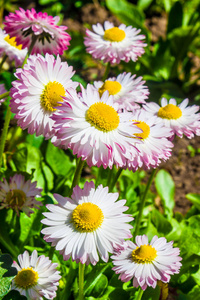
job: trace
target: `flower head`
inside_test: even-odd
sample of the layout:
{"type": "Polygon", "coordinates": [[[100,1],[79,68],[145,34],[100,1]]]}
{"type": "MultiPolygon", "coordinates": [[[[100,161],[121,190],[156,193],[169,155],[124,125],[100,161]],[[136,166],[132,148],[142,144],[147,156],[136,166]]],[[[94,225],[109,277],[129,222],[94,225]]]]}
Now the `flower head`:
{"type": "MultiPolygon", "coordinates": [[[[171,141],[168,140],[172,133],[170,128],[165,127],[162,123],[157,123],[157,117],[152,115],[148,113],[143,109],[133,110],[133,120],[138,127],[144,131],[137,135],[142,138],[143,143],[137,145],[139,152],[132,160],[127,160],[126,168],[136,171],[139,168],[148,169],[151,167],[156,168],[160,164],[162,160],[165,161],[170,157],[173,145],[171,141]]],[[[132,140],[134,144],[134,137],[132,140]]]]}
{"type": "Polygon", "coordinates": [[[113,23],[106,21],[104,24],[104,28],[101,24],[93,25],[93,32],[87,29],[84,43],[86,47],[87,52],[89,52],[95,59],[99,59],[105,62],[110,62],[111,64],[120,63],[121,60],[127,62],[131,60],[134,61],[144,53],[144,48],[146,45],[142,40],[146,37],[143,35],[138,35],[141,29],[132,28],[132,26],[126,27],[123,23],[118,27],[114,27],[113,23]]]}
{"type": "Polygon", "coordinates": [[[13,37],[12,38],[0,28],[0,56],[7,55],[10,61],[14,60],[15,62],[16,67],[20,66],[23,62],[27,53],[27,49],[22,49],[22,45],[17,44],[15,40],[17,38],[13,37]]]}
{"type": "Polygon", "coordinates": [[[127,73],[123,73],[118,75],[117,77],[109,78],[104,82],[100,81],[95,81],[94,84],[95,88],[97,88],[101,96],[106,90],[109,92],[109,95],[113,95],[114,99],[114,103],[118,103],[118,109],[131,111],[135,108],[137,108],[140,106],[136,103],[142,103],[142,104],[146,103],[145,99],[149,98],[148,97],[149,92],[147,86],[144,86],[145,81],[142,81],[142,77],[135,78],[136,74],[131,76],[131,73],[127,73]]]}
{"type": "Polygon", "coordinates": [[[7,208],[11,208],[17,212],[18,215],[20,210],[24,212],[28,215],[33,212],[32,208],[39,208],[36,206],[40,206],[43,204],[39,201],[35,201],[37,197],[41,197],[41,193],[42,189],[36,187],[37,182],[31,182],[31,180],[25,180],[24,176],[20,174],[16,174],[12,177],[10,177],[10,181],[8,183],[6,179],[5,178],[3,182],[0,182],[0,209],[7,208]]]}
{"type": "Polygon", "coordinates": [[[158,122],[163,124],[172,130],[172,136],[177,135],[180,137],[186,136],[189,138],[193,138],[195,134],[200,136],[200,113],[196,113],[199,111],[199,106],[196,105],[188,106],[189,100],[187,99],[183,100],[178,106],[175,99],[170,99],[168,104],[168,100],[162,97],[161,103],[161,107],[157,104],[152,102],[144,104],[144,109],[150,113],[158,117],[158,122]]]}
{"type": "Polygon", "coordinates": [[[19,265],[17,262],[14,262],[12,266],[16,268],[18,272],[14,279],[13,278],[11,289],[19,291],[21,295],[26,296],[28,300],[43,300],[44,298],[49,299],[54,299],[56,296],[56,292],[59,280],[61,277],[56,269],[58,263],[52,263],[49,258],[42,255],[38,257],[37,251],[35,249],[30,257],[28,251],[26,251],[18,256],[19,265]]]}
{"type": "MultiPolygon", "coordinates": [[[[4,84],[0,84],[0,95],[1,95],[7,92],[5,88],[4,84]]],[[[5,98],[1,99],[0,100],[0,106],[2,102],[3,103],[5,100],[5,98]]]]}
{"type": "Polygon", "coordinates": [[[136,243],[132,243],[131,241],[126,241],[126,249],[115,253],[112,257],[114,266],[113,270],[114,270],[116,274],[120,274],[119,278],[124,282],[130,281],[133,277],[133,286],[136,287],[140,286],[144,290],[149,286],[155,288],[158,280],[160,280],[165,283],[170,281],[170,275],[177,274],[181,266],[180,262],[182,259],[179,255],[180,251],[179,248],[172,248],[173,242],[167,242],[165,237],[159,238],[155,235],[149,245],[148,240],[146,235],[141,236],[136,236],[136,243]]]}
{"type": "Polygon", "coordinates": [[[71,198],[65,198],[57,194],[53,195],[59,204],[57,205],[46,205],[50,212],[43,214],[46,218],[41,221],[48,226],[41,231],[45,234],[44,239],[48,242],[52,242],[52,246],[55,246],[63,256],[65,260],[68,260],[71,256],[73,261],[89,264],[91,262],[94,266],[99,260],[98,252],[101,258],[101,259],[107,262],[109,257],[108,252],[113,253],[113,244],[120,244],[127,238],[131,237],[130,229],[132,226],[126,223],[132,220],[132,216],[122,213],[128,209],[128,207],[124,206],[126,200],[120,200],[116,202],[119,193],[108,193],[108,187],[104,188],[101,184],[95,191],[95,186],[93,182],[86,182],[83,189],[77,186],[73,189],[73,193],[71,198]]]}
{"type": "Polygon", "coordinates": [[[56,25],[59,21],[60,18],[58,16],[54,17],[50,16],[46,13],[41,12],[37,13],[33,7],[31,10],[25,10],[21,8],[14,13],[9,13],[9,15],[5,17],[4,29],[11,37],[15,37],[17,44],[22,44],[23,49],[25,47],[29,48],[31,44],[33,38],[37,39],[32,50],[31,54],[41,53],[58,54],[62,55],[64,50],[68,50],[69,41],[71,38],[66,31],[67,27],[65,26],[60,26],[56,25]]]}
{"type": "Polygon", "coordinates": [[[53,55],[46,54],[44,58],[41,54],[30,56],[23,68],[17,69],[15,75],[17,79],[16,81],[12,82],[11,95],[12,98],[10,102],[11,111],[16,114],[15,117],[18,121],[18,125],[23,129],[28,128],[28,133],[32,134],[36,133],[37,136],[43,134],[47,139],[54,135],[55,131],[52,127],[54,122],[50,117],[56,110],[56,107],[60,105],[59,102],[62,102],[62,96],[65,96],[67,88],[76,88],[79,83],[72,82],[71,78],[74,73],[71,66],[70,68],[66,62],[62,62],[59,56],[55,59],[53,55]]]}
{"type": "MultiPolygon", "coordinates": [[[[103,165],[104,168],[111,167],[115,164],[120,167],[124,165],[126,158],[131,158],[137,150],[134,145],[131,144],[134,134],[142,131],[138,127],[128,121],[130,118],[130,113],[118,113],[113,103],[113,96],[109,96],[107,91],[104,93],[101,98],[97,90],[94,89],[92,85],[88,84],[87,89],[82,88],[82,94],[78,94],[71,90],[63,99],[64,100],[62,104],[52,117],[55,122],[54,126],[56,130],[56,135],[51,139],[55,146],[59,146],[66,149],[71,148],[74,154],[86,161],[89,166],[99,166],[103,165]]],[[[136,137],[135,141],[140,142],[136,137]]]]}

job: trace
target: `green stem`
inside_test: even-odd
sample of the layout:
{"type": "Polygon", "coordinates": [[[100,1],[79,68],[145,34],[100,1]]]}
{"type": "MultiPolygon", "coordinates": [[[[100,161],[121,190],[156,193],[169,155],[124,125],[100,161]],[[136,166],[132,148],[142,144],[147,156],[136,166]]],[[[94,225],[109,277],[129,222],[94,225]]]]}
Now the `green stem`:
{"type": "Polygon", "coordinates": [[[124,169],[120,168],[119,169],[116,174],[113,181],[112,182],[109,188],[109,192],[113,192],[112,191],[120,176],[123,170],[124,169]]]}
{"type": "Polygon", "coordinates": [[[0,241],[3,246],[9,251],[13,258],[14,259],[16,259],[18,254],[18,251],[17,250],[10,240],[6,238],[0,234],[0,241]]]}
{"type": "Polygon", "coordinates": [[[110,68],[110,63],[108,62],[106,67],[105,72],[103,76],[102,81],[105,81],[107,79],[110,68]]]}
{"type": "Polygon", "coordinates": [[[140,204],[139,211],[136,221],[134,236],[134,238],[138,235],[143,214],[143,211],[145,204],[147,194],[152,182],[154,177],[157,170],[155,169],[154,168],[150,176],[144,192],[142,197],[141,198],[140,204]]]}
{"type": "Polygon", "coordinates": [[[2,159],[5,146],[7,135],[9,125],[11,116],[11,111],[9,105],[7,111],[6,115],[3,129],[2,134],[0,141],[0,171],[1,169],[2,163],[2,159]]]}
{"type": "Polygon", "coordinates": [[[144,292],[140,287],[139,291],[138,296],[137,294],[136,300],[141,300],[142,298],[143,292],[144,292]]]}
{"type": "Polygon", "coordinates": [[[84,300],[84,272],[85,264],[83,264],[79,263],[79,300],[84,300]]]}
{"type": "Polygon", "coordinates": [[[2,69],[3,65],[6,60],[8,56],[5,54],[0,64],[0,72],[2,69]]]}
{"type": "Polygon", "coordinates": [[[81,174],[85,161],[82,160],[81,157],[78,160],[77,165],[74,176],[70,192],[70,196],[72,194],[73,190],[73,188],[77,185],[78,185],[80,178],[81,174]]]}
{"type": "Polygon", "coordinates": [[[107,185],[109,188],[110,184],[112,177],[114,169],[114,165],[111,170],[110,168],[109,171],[107,173],[107,185]]]}
{"type": "Polygon", "coordinates": [[[6,92],[6,93],[0,95],[0,100],[4,98],[7,98],[8,97],[10,92],[6,92]]]}
{"type": "Polygon", "coordinates": [[[34,46],[37,40],[37,36],[33,35],[32,36],[32,41],[27,53],[23,63],[22,65],[22,69],[26,63],[29,56],[30,56],[34,46]]]}

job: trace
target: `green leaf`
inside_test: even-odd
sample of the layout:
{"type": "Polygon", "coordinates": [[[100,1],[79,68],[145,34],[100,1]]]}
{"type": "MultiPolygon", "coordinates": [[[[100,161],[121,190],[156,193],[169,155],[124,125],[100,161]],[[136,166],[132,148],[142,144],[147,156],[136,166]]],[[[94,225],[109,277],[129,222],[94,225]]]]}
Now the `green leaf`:
{"type": "Polygon", "coordinates": [[[175,2],[171,9],[169,14],[168,21],[167,33],[171,32],[174,29],[182,26],[183,14],[183,10],[181,2],[177,1],[178,2],[175,2]]]}
{"type": "Polygon", "coordinates": [[[25,300],[28,299],[24,296],[20,295],[20,293],[16,290],[11,290],[7,295],[3,297],[3,300],[25,300]]]}
{"type": "Polygon", "coordinates": [[[153,225],[157,228],[158,232],[163,233],[165,235],[169,233],[172,229],[172,226],[169,221],[166,220],[166,219],[158,210],[154,209],[151,213],[151,217],[153,225]]]}
{"type": "Polygon", "coordinates": [[[109,294],[109,299],[112,300],[129,300],[130,298],[129,293],[122,289],[118,288],[117,288],[109,294]]]}
{"type": "Polygon", "coordinates": [[[160,293],[160,289],[158,285],[157,285],[155,289],[150,288],[152,287],[147,287],[147,288],[144,292],[143,297],[142,295],[142,300],[159,300],[160,293]]]}
{"type": "Polygon", "coordinates": [[[89,290],[88,289],[88,293],[97,298],[98,298],[103,295],[104,292],[107,287],[108,283],[108,281],[107,277],[103,274],[101,274],[98,279],[98,280],[91,291],[89,290]]]}
{"type": "Polygon", "coordinates": [[[172,216],[173,214],[173,209],[175,205],[174,197],[175,189],[175,185],[173,180],[171,176],[168,172],[164,170],[160,170],[157,174],[155,178],[155,183],[156,189],[163,202],[165,212],[168,216],[172,216]]]}
{"type": "Polygon", "coordinates": [[[186,198],[192,202],[196,207],[199,211],[200,209],[200,194],[190,193],[186,195],[186,198]]]}
{"type": "Polygon", "coordinates": [[[16,276],[17,272],[16,268],[14,268],[11,266],[13,262],[12,258],[7,254],[2,254],[4,255],[0,255],[0,299],[7,294],[10,288],[11,283],[14,277],[16,276]]]}
{"type": "Polygon", "coordinates": [[[138,7],[143,10],[147,9],[153,1],[154,0],[139,0],[137,4],[138,7]]]}

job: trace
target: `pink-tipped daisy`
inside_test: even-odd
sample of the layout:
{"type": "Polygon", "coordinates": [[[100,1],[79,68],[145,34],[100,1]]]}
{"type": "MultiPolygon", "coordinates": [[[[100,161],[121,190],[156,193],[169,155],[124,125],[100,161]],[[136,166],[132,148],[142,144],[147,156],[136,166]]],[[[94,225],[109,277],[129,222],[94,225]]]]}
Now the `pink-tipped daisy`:
{"type": "Polygon", "coordinates": [[[126,162],[126,158],[132,159],[130,158],[138,151],[132,141],[132,137],[135,137],[135,142],[141,142],[135,134],[143,131],[129,121],[132,115],[129,113],[118,113],[113,103],[113,96],[109,96],[108,92],[103,93],[101,99],[97,90],[92,85],[88,84],[86,89],[82,88],[82,93],[78,94],[71,90],[63,99],[64,100],[62,104],[52,117],[55,122],[54,126],[56,130],[56,135],[51,139],[55,146],[59,146],[66,149],[71,147],[73,154],[87,161],[88,166],[100,166],[112,168],[115,163],[118,167],[122,167],[126,162]]]}
{"type": "Polygon", "coordinates": [[[18,272],[14,279],[13,278],[11,289],[14,290],[18,290],[21,295],[25,296],[29,300],[38,300],[49,299],[54,299],[56,296],[56,292],[59,281],[61,277],[56,269],[58,263],[52,263],[49,258],[42,255],[38,257],[37,251],[35,250],[31,253],[31,257],[27,251],[26,251],[18,256],[19,265],[17,262],[13,262],[12,266],[16,268],[18,272]]]}
{"type": "Polygon", "coordinates": [[[136,243],[132,243],[131,241],[127,241],[126,244],[127,248],[124,250],[116,252],[111,258],[113,261],[114,266],[113,269],[116,274],[120,274],[119,278],[124,282],[130,281],[133,277],[133,286],[136,287],[140,286],[144,290],[149,286],[155,288],[158,280],[166,283],[170,281],[170,275],[177,274],[181,266],[180,262],[182,259],[179,255],[180,251],[179,248],[173,248],[173,242],[169,242],[163,237],[159,238],[156,236],[154,236],[149,245],[147,235],[141,236],[136,236],[136,243]]]}
{"type": "Polygon", "coordinates": [[[50,16],[46,13],[41,12],[37,13],[33,7],[31,10],[25,10],[21,8],[13,13],[9,13],[9,15],[5,17],[4,29],[11,37],[15,37],[17,44],[22,44],[23,49],[25,47],[29,48],[32,42],[32,39],[37,39],[32,50],[31,54],[44,53],[55,54],[55,55],[59,54],[62,55],[64,50],[68,50],[69,41],[71,38],[66,31],[67,27],[65,26],[58,26],[57,24],[60,18],[58,16],[54,17],[50,16]]]}
{"type": "Polygon", "coordinates": [[[114,99],[114,102],[118,104],[118,109],[131,111],[134,109],[139,107],[140,106],[136,103],[142,103],[142,104],[146,103],[145,99],[147,99],[149,94],[149,90],[148,90],[147,86],[144,85],[145,81],[142,81],[142,77],[135,78],[136,74],[131,76],[131,73],[127,73],[123,73],[118,75],[117,77],[109,78],[104,82],[100,81],[95,81],[94,84],[95,88],[97,88],[100,94],[100,96],[107,90],[109,93],[109,95],[113,95],[114,99]]]}
{"type": "Polygon", "coordinates": [[[36,187],[37,182],[31,182],[31,180],[25,180],[24,176],[20,174],[16,174],[12,177],[10,177],[10,181],[8,183],[6,179],[3,179],[3,182],[0,182],[0,209],[6,208],[10,208],[16,211],[16,212],[19,216],[19,211],[23,211],[24,212],[29,216],[33,212],[32,208],[37,208],[43,204],[39,201],[35,201],[37,197],[41,197],[41,193],[42,189],[36,187]]]}
{"type": "Polygon", "coordinates": [[[161,98],[161,106],[155,103],[151,102],[144,105],[144,109],[154,115],[158,116],[158,122],[163,124],[172,130],[173,137],[175,134],[182,138],[184,134],[189,138],[193,138],[195,134],[200,136],[200,119],[199,106],[196,105],[188,106],[189,100],[187,99],[183,100],[178,106],[175,99],[170,99],[169,102],[165,98],[161,98]]]}
{"type": "Polygon", "coordinates": [[[133,220],[132,216],[122,213],[129,208],[125,206],[126,200],[121,200],[117,201],[118,197],[118,193],[108,193],[108,187],[103,188],[103,186],[99,185],[96,190],[93,182],[86,182],[83,189],[77,186],[73,190],[71,198],[65,198],[57,194],[53,195],[59,204],[55,205],[50,204],[46,207],[51,211],[43,214],[46,218],[41,221],[48,226],[41,231],[45,234],[44,238],[47,242],[51,242],[63,256],[65,261],[71,257],[73,261],[89,264],[91,262],[94,266],[99,260],[99,254],[103,261],[107,262],[109,258],[108,252],[113,253],[113,244],[121,244],[125,241],[123,240],[132,237],[130,230],[132,226],[126,223],[133,220]]]}
{"type": "Polygon", "coordinates": [[[56,110],[56,108],[62,100],[62,96],[65,96],[67,88],[76,88],[78,84],[74,82],[70,79],[73,75],[72,67],[68,66],[67,62],[62,62],[59,56],[55,59],[53,55],[46,54],[44,58],[41,54],[30,56],[23,68],[17,69],[15,75],[17,79],[16,81],[12,82],[11,95],[12,98],[10,102],[11,111],[16,114],[15,117],[18,121],[18,125],[23,129],[28,128],[28,133],[32,134],[36,132],[36,135],[44,135],[47,139],[54,135],[55,131],[52,127],[54,122],[50,117],[56,110]]]}
{"type": "Polygon", "coordinates": [[[21,65],[22,65],[23,62],[27,53],[27,49],[22,49],[22,45],[17,44],[15,40],[15,37],[9,38],[11,37],[0,28],[0,56],[7,55],[10,61],[14,60],[15,62],[15,66],[17,67],[21,65]]]}
{"type": "Polygon", "coordinates": [[[129,62],[130,60],[135,61],[144,53],[144,48],[146,45],[142,40],[146,37],[143,35],[138,35],[140,29],[133,28],[132,26],[126,27],[123,23],[119,27],[115,27],[112,22],[106,21],[103,27],[100,23],[92,26],[94,33],[87,29],[84,43],[86,47],[87,52],[89,52],[95,59],[99,59],[112,64],[117,64],[121,61],[129,62]]]}
{"type": "Polygon", "coordinates": [[[133,160],[127,160],[127,166],[129,170],[133,170],[135,171],[139,168],[148,169],[152,167],[155,168],[160,164],[162,160],[165,161],[170,157],[173,145],[167,138],[170,138],[172,133],[170,128],[165,127],[163,124],[157,123],[157,117],[152,115],[148,113],[143,109],[140,109],[133,111],[133,121],[139,123],[135,124],[144,131],[138,134],[136,134],[142,138],[143,143],[137,145],[139,152],[137,156],[135,156],[133,160]]]}
{"type": "MultiPolygon", "coordinates": [[[[5,88],[4,84],[0,84],[0,96],[5,93],[7,92],[5,88]]],[[[2,102],[3,103],[4,102],[6,98],[2,98],[4,99],[0,99],[0,106],[2,102]]]]}

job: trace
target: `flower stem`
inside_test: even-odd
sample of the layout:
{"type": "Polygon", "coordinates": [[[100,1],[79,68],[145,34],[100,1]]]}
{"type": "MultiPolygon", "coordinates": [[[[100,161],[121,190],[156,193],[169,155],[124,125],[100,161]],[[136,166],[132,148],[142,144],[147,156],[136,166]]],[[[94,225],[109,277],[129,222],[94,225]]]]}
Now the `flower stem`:
{"type": "Polygon", "coordinates": [[[84,300],[84,272],[85,264],[79,263],[79,300],[84,300]]]}
{"type": "Polygon", "coordinates": [[[26,63],[29,56],[30,56],[34,46],[37,40],[37,36],[33,35],[32,36],[32,41],[27,53],[24,60],[23,64],[22,65],[22,69],[26,63]]]}
{"type": "Polygon", "coordinates": [[[11,111],[9,105],[7,111],[6,115],[3,129],[0,141],[0,171],[1,169],[2,163],[2,159],[5,146],[7,135],[9,124],[11,116],[11,111]]]}
{"type": "Polygon", "coordinates": [[[143,211],[145,204],[147,194],[152,182],[156,172],[156,168],[155,170],[154,168],[150,176],[144,192],[141,198],[140,204],[139,211],[136,221],[134,236],[134,238],[138,235],[140,227],[140,224],[142,219],[143,211]]]}
{"type": "Polygon", "coordinates": [[[120,168],[119,169],[116,174],[109,188],[109,192],[113,192],[112,191],[120,176],[123,170],[124,169],[120,168]]]}
{"type": "Polygon", "coordinates": [[[143,292],[144,292],[140,287],[139,291],[138,296],[137,294],[136,300],[141,300],[142,298],[143,292]]]}
{"type": "Polygon", "coordinates": [[[110,63],[108,62],[106,67],[105,72],[103,76],[102,81],[105,81],[107,79],[110,68],[110,63]]]}
{"type": "Polygon", "coordinates": [[[2,69],[3,65],[6,60],[8,56],[7,57],[6,53],[2,59],[2,60],[0,64],[0,72],[2,69]]]}
{"type": "Polygon", "coordinates": [[[0,100],[4,98],[8,97],[10,92],[5,92],[5,93],[0,95],[0,100]]]}
{"type": "Polygon", "coordinates": [[[77,166],[75,172],[72,184],[70,192],[70,196],[72,194],[73,190],[73,188],[77,185],[78,185],[81,174],[85,161],[82,160],[81,157],[80,157],[77,162],[77,166]]]}

